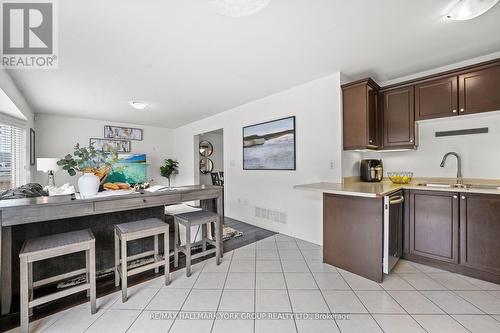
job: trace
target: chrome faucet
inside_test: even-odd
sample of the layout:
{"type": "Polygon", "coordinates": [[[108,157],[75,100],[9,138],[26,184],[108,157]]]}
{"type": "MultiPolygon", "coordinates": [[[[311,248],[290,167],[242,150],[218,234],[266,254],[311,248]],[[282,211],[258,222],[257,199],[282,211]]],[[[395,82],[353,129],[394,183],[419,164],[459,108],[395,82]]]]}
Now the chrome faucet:
{"type": "Polygon", "coordinates": [[[457,184],[462,185],[463,183],[463,179],[461,169],[461,159],[459,155],[455,152],[449,152],[444,155],[440,165],[440,167],[444,167],[445,165],[446,159],[451,155],[455,156],[457,160],[457,184]]]}

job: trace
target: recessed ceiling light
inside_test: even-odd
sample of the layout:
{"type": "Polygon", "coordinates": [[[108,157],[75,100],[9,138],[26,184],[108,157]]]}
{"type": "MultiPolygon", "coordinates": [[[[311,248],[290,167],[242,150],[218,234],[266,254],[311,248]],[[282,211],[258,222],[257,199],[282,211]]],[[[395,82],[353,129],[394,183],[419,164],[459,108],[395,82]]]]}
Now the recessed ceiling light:
{"type": "Polygon", "coordinates": [[[459,0],[455,5],[445,17],[445,19],[452,20],[469,20],[479,16],[483,14],[489,10],[498,3],[499,0],[459,0]]]}
{"type": "Polygon", "coordinates": [[[145,109],[148,105],[147,103],[142,101],[138,101],[132,100],[133,101],[129,101],[129,103],[132,107],[136,109],[141,110],[145,109]]]}
{"type": "Polygon", "coordinates": [[[220,14],[231,17],[238,17],[249,16],[254,14],[262,10],[269,4],[271,0],[208,0],[209,3],[213,10],[220,14]]]}

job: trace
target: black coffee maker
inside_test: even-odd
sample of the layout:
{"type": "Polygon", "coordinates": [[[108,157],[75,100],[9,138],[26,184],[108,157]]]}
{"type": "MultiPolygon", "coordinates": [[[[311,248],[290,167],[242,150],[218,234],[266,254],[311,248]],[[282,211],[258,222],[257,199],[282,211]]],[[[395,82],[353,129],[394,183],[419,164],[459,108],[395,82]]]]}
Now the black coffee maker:
{"type": "Polygon", "coordinates": [[[383,164],[381,159],[364,159],[360,161],[360,177],[362,181],[369,182],[380,182],[383,177],[383,164]]]}

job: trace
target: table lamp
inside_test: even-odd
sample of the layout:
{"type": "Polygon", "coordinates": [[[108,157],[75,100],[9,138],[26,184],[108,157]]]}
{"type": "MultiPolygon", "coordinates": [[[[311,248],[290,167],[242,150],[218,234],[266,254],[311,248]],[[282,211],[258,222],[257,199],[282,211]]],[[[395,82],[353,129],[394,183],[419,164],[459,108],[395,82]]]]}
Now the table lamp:
{"type": "Polygon", "coordinates": [[[54,173],[60,170],[61,168],[57,164],[57,162],[61,159],[57,158],[37,158],[37,171],[40,171],[48,173],[48,186],[55,186],[55,182],[54,173]]]}

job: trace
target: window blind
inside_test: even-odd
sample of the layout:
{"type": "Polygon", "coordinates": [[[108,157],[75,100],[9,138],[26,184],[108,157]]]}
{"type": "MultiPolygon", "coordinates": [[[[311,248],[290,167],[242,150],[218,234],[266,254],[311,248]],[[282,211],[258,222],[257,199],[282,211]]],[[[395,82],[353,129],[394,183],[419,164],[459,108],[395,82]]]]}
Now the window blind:
{"type": "Polygon", "coordinates": [[[16,126],[0,123],[0,190],[6,190],[25,184],[26,178],[25,164],[26,158],[25,129],[16,126]]]}

